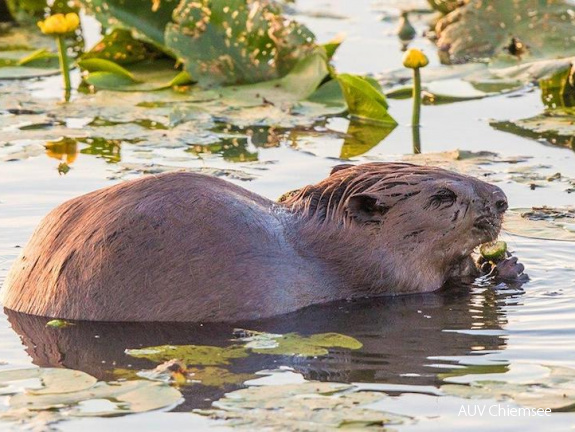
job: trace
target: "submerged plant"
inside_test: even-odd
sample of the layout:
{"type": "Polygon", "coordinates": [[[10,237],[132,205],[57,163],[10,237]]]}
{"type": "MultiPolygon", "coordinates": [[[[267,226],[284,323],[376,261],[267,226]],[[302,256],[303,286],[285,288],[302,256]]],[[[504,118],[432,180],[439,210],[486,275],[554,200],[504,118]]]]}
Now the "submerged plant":
{"type": "Polygon", "coordinates": [[[80,21],[78,14],[74,13],[63,14],[59,13],[50,16],[43,21],[39,21],[38,25],[43,34],[52,35],[56,37],[58,46],[60,67],[64,79],[65,101],[69,101],[71,89],[69,62],[65,37],[68,34],[74,31],[79,27],[80,21]]]}

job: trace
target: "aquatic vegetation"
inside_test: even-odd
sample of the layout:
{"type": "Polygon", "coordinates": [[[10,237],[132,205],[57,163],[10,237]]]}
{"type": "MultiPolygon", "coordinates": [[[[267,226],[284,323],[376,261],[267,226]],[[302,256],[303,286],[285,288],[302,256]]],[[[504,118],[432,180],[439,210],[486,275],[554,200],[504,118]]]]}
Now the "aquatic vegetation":
{"type": "Polygon", "coordinates": [[[223,398],[213,403],[213,409],[193,411],[217,419],[227,420],[227,426],[254,429],[265,428],[272,431],[289,429],[298,430],[317,431],[342,429],[363,430],[386,430],[384,426],[399,424],[405,419],[373,408],[369,405],[387,399],[387,394],[370,391],[359,391],[355,386],[336,383],[307,382],[299,384],[262,386],[255,386],[229,393],[223,398]]]}
{"type": "Polygon", "coordinates": [[[220,365],[228,365],[232,359],[247,357],[248,355],[243,346],[239,345],[234,345],[224,348],[212,346],[186,345],[173,346],[171,345],[164,345],[166,346],[149,347],[137,349],[126,349],[126,354],[136,358],[144,358],[157,363],[160,363],[175,359],[181,360],[184,364],[197,366],[220,365]]]}
{"type": "Polygon", "coordinates": [[[530,209],[513,209],[506,218],[504,224],[504,229],[509,232],[518,235],[533,238],[552,240],[575,241],[575,209],[571,208],[559,208],[539,207],[530,209]]]}
{"type": "Polygon", "coordinates": [[[43,21],[39,21],[38,25],[42,33],[55,36],[57,40],[60,67],[64,81],[65,101],[69,101],[71,89],[69,62],[67,51],[68,49],[66,44],[65,35],[75,31],[79,27],[80,21],[79,16],[73,12],[65,14],[57,14],[51,15],[43,21]]]}
{"type": "Polygon", "coordinates": [[[75,325],[74,324],[64,320],[58,319],[53,319],[55,320],[51,320],[46,323],[46,327],[59,328],[65,328],[71,326],[75,325]]]}
{"type": "Polygon", "coordinates": [[[571,13],[569,3],[562,0],[520,0],[516,1],[498,0],[493,1],[477,0],[470,0],[441,19],[437,24],[435,29],[438,37],[437,46],[446,51],[451,64],[496,57],[508,63],[515,62],[523,57],[530,59],[560,57],[569,52],[572,46],[572,38],[575,34],[575,16],[571,13]],[[515,50],[508,50],[513,37],[525,46],[518,58],[515,50]]]}
{"type": "Polygon", "coordinates": [[[259,354],[280,355],[291,355],[303,357],[323,356],[329,353],[328,348],[341,348],[353,350],[360,349],[363,344],[354,338],[345,335],[334,333],[315,334],[308,337],[301,336],[296,333],[291,333],[283,335],[258,332],[250,330],[237,329],[235,332],[242,336],[238,340],[246,343],[245,348],[259,354]]]}
{"type": "Polygon", "coordinates": [[[115,416],[149,411],[175,405],[181,401],[181,395],[179,391],[165,384],[144,380],[105,383],[85,373],[69,369],[32,368],[30,369],[0,371],[0,393],[8,396],[8,408],[0,414],[0,419],[7,421],[24,422],[37,421],[41,427],[72,417],[88,417],[115,416]]]}
{"type": "Polygon", "coordinates": [[[536,382],[522,382],[518,383],[494,380],[478,380],[467,385],[449,384],[454,381],[451,377],[444,380],[448,383],[441,386],[441,391],[447,394],[467,398],[487,398],[501,400],[511,400],[520,405],[535,408],[549,408],[556,412],[568,412],[573,411],[575,404],[575,372],[572,368],[557,366],[544,366],[548,373],[541,379],[536,382]]]}

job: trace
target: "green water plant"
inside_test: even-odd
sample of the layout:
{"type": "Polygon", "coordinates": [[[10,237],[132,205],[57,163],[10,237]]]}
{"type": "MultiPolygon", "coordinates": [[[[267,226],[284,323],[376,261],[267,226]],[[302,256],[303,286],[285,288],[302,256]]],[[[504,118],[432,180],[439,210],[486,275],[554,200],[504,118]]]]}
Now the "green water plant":
{"type": "Polygon", "coordinates": [[[42,33],[49,35],[53,35],[56,37],[58,46],[60,67],[64,79],[65,101],[68,102],[70,98],[71,88],[69,61],[65,36],[75,31],[80,26],[80,20],[78,14],[71,12],[72,13],[63,14],[59,13],[50,16],[44,20],[37,23],[42,33]]]}
{"type": "Polygon", "coordinates": [[[419,128],[420,126],[420,115],[422,98],[421,95],[421,78],[420,69],[428,65],[429,61],[425,54],[419,50],[415,49],[408,49],[404,55],[403,60],[403,64],[405,67],[413,70],[413,88],[412,92],[413,102],[412,123],[413,143],[414,153],[420,153],[421,149],[419,128]]]}

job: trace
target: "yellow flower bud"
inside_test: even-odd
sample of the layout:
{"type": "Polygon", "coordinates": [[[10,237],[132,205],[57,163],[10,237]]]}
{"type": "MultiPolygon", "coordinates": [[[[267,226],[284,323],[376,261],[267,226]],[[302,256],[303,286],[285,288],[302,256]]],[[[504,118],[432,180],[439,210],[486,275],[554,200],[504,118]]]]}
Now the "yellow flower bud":
{"type": "Polygon", "coordinates": [[[424,67],[428,65],[429,61],[425,54],[419,50],[415,49],[410,49],[405,52],[403,59],[403,65],[407,68],[415,69],[424,67]]]}
{"type": "Polygon", "coordinates": [[[65,15],[60,13],[48,17],[46,20],[38,22],[38,25],[41,31],[45,34],[50,34],[59,35],[69,33],[77,29],[80,23],[79,16],[75,13],[69,13],[65,15]]]}

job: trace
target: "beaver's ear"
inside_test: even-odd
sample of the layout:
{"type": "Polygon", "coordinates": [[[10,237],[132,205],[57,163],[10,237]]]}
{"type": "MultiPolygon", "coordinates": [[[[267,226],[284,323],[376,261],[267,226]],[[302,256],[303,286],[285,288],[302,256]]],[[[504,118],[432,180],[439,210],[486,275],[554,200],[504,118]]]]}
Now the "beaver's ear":
{"type": "Polygon", "coordinates": [[[350,197],[348,201],[347,208],[348,215],[356,221],[360,223],[380,223],[390,207],[381,202],[376,195],[367,193],[365,194],[357,194],[350,197]]]}
{"type": "Polygon", "coordinates": [[[352,164],[340,164],[333,167],[330,173],[330,176],[339,171],[356,166],[352,164]]]}

